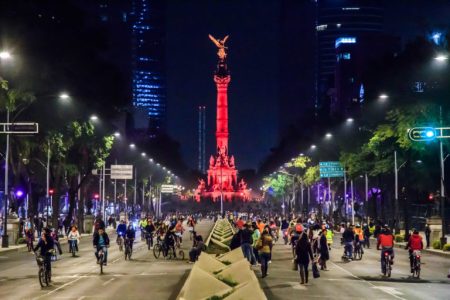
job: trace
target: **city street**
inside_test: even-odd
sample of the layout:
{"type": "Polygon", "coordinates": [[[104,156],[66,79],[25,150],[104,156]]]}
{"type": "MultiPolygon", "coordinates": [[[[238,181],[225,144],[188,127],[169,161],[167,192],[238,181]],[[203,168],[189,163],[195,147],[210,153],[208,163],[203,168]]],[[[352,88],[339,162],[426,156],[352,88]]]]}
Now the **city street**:
{"type": "MultiPolygon", "coordinates": [[[[118,247],[115,241],[116,233],[109,234],[111,241],[108,257],[108,264],[104,269],[104,274],[99,276],[99,268],[94,257],[91,237],[83,239],[80,244],[79,257],[72,258],[67,252],[67,245],[63,245],[64,254],[60,260],[52,263],[53,282],[49,287],[41,289],[37,276],[38,268],[33,254],[24,251],[0,254],[0,299],[153,299],[175,299],[184,282],[192,265],[187,263],[188,253],[192,243],[189,239],[189,234],[186,230],[183,239],[184,243],[182,247],[185,253],[185,260],[165,260],[161,257],[156,261],[152,251],[148,251],[145,242],[141,242],[139,232],[137,236],[137,241],[134,245],[132,261],[124,261],[123,252],[119,252],[118,247]]],[[[205,239],[212,226],[212,221],[204,220],[197,225],[196,229],[205,239]]]]}
{"type": "MultiPolygon", "coordinates": [[[[341,257],[343,249],[339,242],[339,237],[335,236],[333,245],[330,254],[331,258],[327,263],[329,271],[321,271],[319,279],[313,279],[310,266],[309,285],[300,285],[300,277],[297,271],[292,271],[292,255],[289,245],[285,246],[281,239],[273,248],[272,262],[269,266],[269,275],[263,279],[258,279],[268,299],[297,299],[301,297],[305,299],[412,299],[449,299],[450,280],[446,277],[450,267],[450,258],[447,258],[429,254],[423,254],[421,278],[417,279],[410,277],[407,251],[399,248],[395,249],[395,260],[391,278],[382,278],[380,270],[380,253],[374,245],[369,249],[365,251],[362,261],[342,262],[341,257]]],[[[259,269],[256,274],[260,277],[259,269]]]]}

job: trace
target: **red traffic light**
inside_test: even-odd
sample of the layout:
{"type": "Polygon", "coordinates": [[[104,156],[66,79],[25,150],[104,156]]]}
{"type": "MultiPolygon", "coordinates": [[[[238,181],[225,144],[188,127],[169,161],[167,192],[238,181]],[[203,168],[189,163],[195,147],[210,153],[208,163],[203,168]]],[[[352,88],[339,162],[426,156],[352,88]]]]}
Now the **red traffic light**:
{"type": "Polygon", "coordinates": [[[94,198],[97,199],[99,199],[99,194],[95,193],[97,194],[94,194],[94,198]]]}
{"type": "Polygon", "coordinates": [[[49,189],[48,193],[50,194],[48,195],[53,195],[54,193],[54,189],[49,189]]]}
{"type": "Polygon", "coordinates": [[[432,193],[431,192],[428,196],[428,200],[431,201],[435,200],[434,199],[434,194],[432,193]]]}

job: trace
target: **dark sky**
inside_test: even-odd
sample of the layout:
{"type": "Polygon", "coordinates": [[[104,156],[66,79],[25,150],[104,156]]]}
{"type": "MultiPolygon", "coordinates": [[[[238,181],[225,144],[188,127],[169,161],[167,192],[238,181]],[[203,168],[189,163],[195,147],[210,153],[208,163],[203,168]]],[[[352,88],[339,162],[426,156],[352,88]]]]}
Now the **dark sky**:
{"type": "Polygon", "coordinates": [[[231,81],[228,94],[229,106],[230,154],[235,154],[238,169],[256,168],[259,162],[269,153],[269,149],[276,144],[278,109],[278,65],[279,4],[275,1],[252,1],[169,1],[167,25],[167,68],[169,133],[181,143],[185,161],[194,169],[197,165],[197,110],[199,105],[207,105],[207,142],[206,153],[208,162],[209,155],[214,154],[215,144],[215,126],[216,88],[212,77],[217,63],[216,48],[208,38],[209,33],[219,39],[229,33],[228,66],[231,72],[231,81]]]}

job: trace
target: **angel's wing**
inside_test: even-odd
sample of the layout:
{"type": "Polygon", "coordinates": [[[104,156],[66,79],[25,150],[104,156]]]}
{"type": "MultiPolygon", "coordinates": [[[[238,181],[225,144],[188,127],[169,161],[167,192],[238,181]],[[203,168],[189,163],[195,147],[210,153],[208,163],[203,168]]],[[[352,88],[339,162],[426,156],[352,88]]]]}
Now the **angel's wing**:
{"type": "Polygon", "coordinates": [[[222,47],[220,43],[211,35],[210,34],[208,35],[211,41],[219,48],[220,48],[222,47]]]}
{"type": "Polygon", "coordinates": [[[225,45],[225,43],[229,37],[229,35],[225,36],[222,42],[223,45],[225,45]]]}

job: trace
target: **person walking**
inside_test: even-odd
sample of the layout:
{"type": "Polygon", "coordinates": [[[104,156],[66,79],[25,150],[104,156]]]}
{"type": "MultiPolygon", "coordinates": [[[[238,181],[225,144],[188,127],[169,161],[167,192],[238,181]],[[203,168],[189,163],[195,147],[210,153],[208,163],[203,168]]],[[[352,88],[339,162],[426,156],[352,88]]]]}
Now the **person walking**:
{"type": "Polygon", "coordinates": [[[319,238],[319,252],[320,258],[319,263],[320,261],[321,270],[327,270],[326,261],[329,260],[329,248],[327,239],[326,235],[327,233],[327,229],[323,229],[321,234],[319,238]]]}
{"type": "Polygon", "coordinates": [[[255,265],[259,265],[260,264],[260,260],[258,251],[257,247],[257,243],[261,235],[259,231],[258,227],[255,222],[252,223],[253,231],[252,237],[253,239],[253,246],[252,244],[253,252],[254,256],[256,261],[255,260],[255,265]]]}
{"type": "Polygon", "coordinates": [[[258,241],[257,247],[259,251],[259,255],[261,262],[261,266],[262,278],[265,278],[268,274],[268,267],[270,258],[272,243],[272,238],[269,231],[269,227],[267,226],[266,226],[263,231],[259,240],[258,241]]]}
{"type": "Polygon", "coordinates": [[[296,256],[296,262],[297,262],[301,280],[300,284],[308,284],[308,277],[309,273],[308,268],[310,260],[313,260],[313,255],[310,242],[309,242],[307,234],[303,233],[302,234],[296,244],[295,250],[296,256]]]}
{"type": "Polygon", "coordinates": [[[429,224],[427,223],[425,227],[425,231],[426,243],[426,248],[429,248],[430,246],[430,240],[431,230],[429,224]]]}
{"type": "Polygon", "coordinates": [[[249,228],[249,224],[245,224],[243,229],[239,231],[240,243],[243,254],[250,264],[255,264],[256,259],[254,256],[252,247],[253,241],[252,235],[253,233],[249,228]]]}

